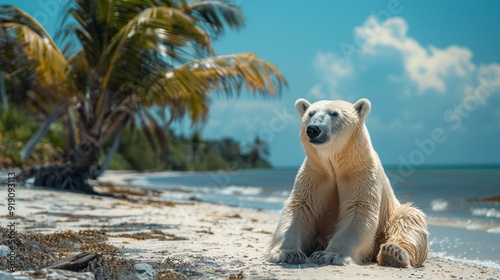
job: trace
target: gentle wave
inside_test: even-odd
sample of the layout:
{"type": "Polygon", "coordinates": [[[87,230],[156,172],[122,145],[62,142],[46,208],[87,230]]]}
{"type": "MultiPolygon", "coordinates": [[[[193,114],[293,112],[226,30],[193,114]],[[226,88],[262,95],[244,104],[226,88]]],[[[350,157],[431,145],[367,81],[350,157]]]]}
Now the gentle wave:
{"type": "Polygon", "coordinates": [[[427,219],[428,224],[432,225],[441,226],[460,228],[477,231],[484,231],[489,233],[500,234],[500,223],[496,222],[466,219],[437,217],[429,216],[427,219]]]}
{"type": "Polygon", "coordinates": [[[280,197],[266,196],[268,197],[252,197],[240,198],[240,200],[257,202],[274,203],[279,203],[283,204],[286,200],[286,198],[280,197]]]}
{"type": "Polygon", "coordinates": [[[263,193],[263,189],[261,187],[239,186],[230,186],[225,188],[217,189],[211,189],[212,191],[225,195],[251,195],[249,196],[255,195],[259,195],[263,193]]]}
{"type": "Polygon", "coordinates": [[[491,260],[478,260],[480,259],[473,260],[463,257],[459,257],[451,255],[450,256],[448,252],[435,251],[431,251],[431,254],[435,256],[440,257],[451,260],[456,261],[472,264],[490,267],[496,269],[500,269],[500,265],[497,261],[491,260]]]}
{"type": "Polygon", "coordinates": [[[442,199],[434,199],[430,204],[432,211],[438,212],[446,210],[448,208],[449,204],[446,200],[442,199]]]}
{"type": "Polygon", "coordinates": [[[472,215],[479,216],[483,216],[493,218],[500,218],[500,211],[494,208],[473,208],[471,212],[472,212],[472,215]]]}
{"type": "MultiPolygon", "coordinates": [[[[240,186],[232,185],[225,187],[192,187],[188,186],[178,185],[178,186],[167,188],[160,188],[163,189],[167,189],[171,191],[184,192],[190,192],[196,194],[209,194],[229,196],[247,196],[249,197],[267,195],[265,196],[271,200],[282,200],[283,197],[288,197],[290,193],[289,191],[276,191],[269,193],[265,193],[265,188],[258,186],[240,186]]],[[[153,184],[146,178],[148,177],[136,176],[130,183],[136,186],[140,186],[144,188],[158,188],[158,184],[153,184]]]]}
{"type": "Polygon", "coordinates": [[[500,234],[500,227],[493,227],[495,228],[491,228],[486,231],[489,233],[493,233],[500,234]]]}

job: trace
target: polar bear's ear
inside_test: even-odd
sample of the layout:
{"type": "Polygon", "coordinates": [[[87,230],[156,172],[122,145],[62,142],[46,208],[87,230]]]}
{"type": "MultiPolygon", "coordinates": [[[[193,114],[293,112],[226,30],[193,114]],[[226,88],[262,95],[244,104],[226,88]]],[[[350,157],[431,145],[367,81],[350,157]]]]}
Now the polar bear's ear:
{"type": "Polygon", "coordinates": [[[359,100],[354,104],[354,108],[358,114],[360,119],[363,120],[364,120],[368,113],[370,112],[371,108],[371,103],[368,99],[364,98],[363,98],[359,100]]]}
{"type": "Polygon", "coordinates": [[[310,107],[311,103],[306,100],[301,98],[302,99],[298,99],[295,103],[296,110],[299,116],[302,117],[306,110],[310,107]]]}

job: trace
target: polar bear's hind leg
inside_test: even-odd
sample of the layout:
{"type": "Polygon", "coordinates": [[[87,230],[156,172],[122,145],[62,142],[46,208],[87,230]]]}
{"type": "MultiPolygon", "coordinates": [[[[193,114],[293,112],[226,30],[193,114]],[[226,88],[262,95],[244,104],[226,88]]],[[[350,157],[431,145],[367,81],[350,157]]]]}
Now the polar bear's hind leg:
{"type": "Polygon", "coordinates": [[[378,263],[385,266],[402,267],[418,266],[422,264],[427,257],[428,251],[428,234],[425,216],[421,211],[410,204],[402,204],[399,208],[391,220],[386,228],[385,233],[387,237],[387,242],[381,245],[377,258],[378,263]]]}

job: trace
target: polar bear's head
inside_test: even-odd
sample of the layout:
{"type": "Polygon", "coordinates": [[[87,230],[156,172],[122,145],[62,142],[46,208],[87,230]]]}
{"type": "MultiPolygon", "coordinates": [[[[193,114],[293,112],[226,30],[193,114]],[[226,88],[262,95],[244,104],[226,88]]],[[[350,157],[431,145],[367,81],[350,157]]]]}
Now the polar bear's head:
{"type": "Polygon", "coordinates": [[[301,135],[302,141],[304,145],[311,145],[316,148],[327,146],[338,148],[343,147],[351,137],[358,127],[363,126],[364,121],[371,108],[371,102],[367,99],[361,99],[353,104],[345,101],[339,100],[332,101],[328,100],[319,101],[312,104],[304,99],[298,99],[295,103],[296,110],[302,120],[301,135]]]}

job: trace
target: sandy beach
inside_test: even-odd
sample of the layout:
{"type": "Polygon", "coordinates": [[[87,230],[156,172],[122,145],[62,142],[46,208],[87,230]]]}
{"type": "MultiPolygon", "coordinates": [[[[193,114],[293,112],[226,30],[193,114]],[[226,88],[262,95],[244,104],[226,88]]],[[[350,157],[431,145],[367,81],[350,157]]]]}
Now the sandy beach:
{"type": "MultiPolygon", "coordinates": [[[[134,262],[151,264],[155,269],[157,279],[336,279],[500,279],[500,271],[489,267],[456,261],[431,255],[422,267],[405,269],[382,267],[375,264],[341,266],[319,266],[314,264],[294,265],[277,265],[264,262],[263,257],[268,242],[277,222],[279,214],[275,212],[226,206],[194,200],[182,202],[169,202],[164,199],[170,193],[157,191],[146,191],[136,188],[124,187],[116,188],[111,185],[101,184],[100,190],[106,192],[120,192],[123,197],[117,198],[85,195],[48,190],[19,187],[16,194],[16,228],[19,232],[54,233],[68,231],[101,230],[106,237],[105,243],[116,246],[119,250],[114,257],[129,260],[134,262]]],[[[123,178],[115,174],[111,177],[105,176],[101,181],[123,182],[123,178]]],[[[7,217],[2,215],[2,224],[7,223],[7,217]]],[[[7,208],[6,203],[2,200],[0,207],[7,208]]],[[[74,252],[80,251],[76,247],[74,252]]]]}

